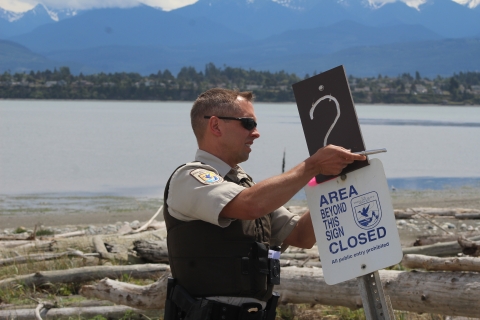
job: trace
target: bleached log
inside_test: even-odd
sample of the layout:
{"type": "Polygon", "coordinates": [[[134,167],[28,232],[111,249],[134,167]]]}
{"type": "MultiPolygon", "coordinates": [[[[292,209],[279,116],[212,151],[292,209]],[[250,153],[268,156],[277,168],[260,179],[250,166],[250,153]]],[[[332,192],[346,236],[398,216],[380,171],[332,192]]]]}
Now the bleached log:
{"type": "Polygon", "coordinates": [[[51,248],[54,245],[55,241],[56,240],[38,240],[34,241],[29,241],[29,243],[24,244],[14,247],[17,249],[27,250],[30,249],[43,250],[47,250],[51,248]]]}
{"type": "MultiPolygon", "coordinates": [[[[131,247],[134,240],[144,239],[147,240],[158,240],[158,237],[165,238],[166,236],[166,229],[160,229],[158,230],[146,231],[140,233],[122,236],[117,233],[113,234],[106,234],[101,236],[104,242],[115,244],[122,244],[128,247],[131,247]]],[[[57,239],[55,244],[53,245],[53,249],[61,251],[64,251],[68,248],[74,247],[77,248],[82,248],[84,251],[95,250],[92,240],[92,236],[80,236],[80,237],[61,239],[57,239]]]]}
{"type": "Polygon", "coordinates": [[[480,241],[477,242],[465,239],[466,238],[460,238],[459,237],[458,242],[462,249],[462,253],[466,254],[467,255],[475,257],[479,257],[480,255],[480,241]]]}
{"type": "Polygon", "coordinates": [[[0,235],[0,240],[5,241],[11,241],[18,240],[18,241],[22,240],[26,240],[29,238],[29,234],[27,233],[20,233],[22,234],[6,235],[0,235]]]}
{"type": "Polygon", "coordinates": [[[117,304],[127,305],[131,307],[143,309],[158,309],[163,308],[166,296],[166,290],[169,273],[162,276],[159,280],[152,284],[144,286],[140,286],[108,279],[104,279],[93,285],[86,285],[81,288],[80,294],[88,298],[96,298],[111,301],[117,304]]]}
{"type": "MultiPolygon", "coordinates": [[[[133,250],[137,252],[137,256],[149,262],[158,263],[168,263],[168,250],[166,241],[154,241],[138,240],[134,242],[134,246],[133,250]]],[[[321,264],[318,260],[318,254],[296,253],[282,253],[280,263],[282,267],[288,266],[311,267],[321,267],[321,264]],[[312,259],[317,261],[309,261],[312,259]]]]}
{"type": "MultiPolygon", "coordinates": [[[[115,303],[105,300],[97,300],[99,299],[92,300],[88,300],[84,299],[81,295],[70,295],[68,299],[72,301],[71,304],[65,305],[63,306],[68,307],[92,307],[109,306],[113,306],[115,303]]],[[[35,306],[31,304],[0,304],[0,310],[5,310],[26,309],[30,309],[35,306]]],[[[32,301],[38,301],[35,299],[31,298],[32,301]]],[[[59,307],[57,301],[56,307],[59,307]]]]}
{"type": "MultiPolygon", "coordinates": [[[[480,275],[475,273],[447,272],[407,272],[387,270],[380,270],[379,272],[386,296],[389,295],[394,309],[414,312],[442,314],[456,316],[477,317],[480,313],[480,304],[478,304],[478,294],[480,294],[480,275]]],[[[274,290],[280,291],[282,302],[319,304],[344,306],[354,309],[361,306],[361,299],[358,292],[357,282],[353,280],[332,286],[324,284],[322,269],[313,269],[299,268],[291,270],[282,270],[282,276],[281,285],[274,290]]]]}
{"type": "Polygon", "coordinates": [[[133,242],[134,247],[133,250],[136,251],[138,257],[140,257],[145,260],[150,262],[161,263],[168,263],[168,250],[167,246],[166,241],[153,241],[141,240],[137,240],[133,242]]]}
{"type": "MultiPolygon", "coordinates": [[[[480,295],[480,274],[476,273],[452,272],[412,272],[385,270],[380,270],[379,272],[386,296],[389,295],[394,309],[422,313],[431,313],[455,316],[476,317],[480,314],[480,305],[477,300],[480,295]]],[[[344,306],[354,309],[360,308],[362,304],[357,283],[355,279],[331,286],[327,285],[324,281],[322,269],[306,268],[293,268],[283,268],[282,273],[281,285],[275,287],[275,291],[280,292],[280,299],[282,303],[308,304],[317,304],[337,306],[344,306]]],[[[117,299],[126,300],[120,298],[122,285],[117,282],[114,284],[106,279],[100,284],[88,286],[88,295],[96,295],[105,297],[105,292],[110,291],[109,296],[117,299]],[[112,294],[113,289],[118,291],[112,294]]],[[[145,307],[149,306],[158,309],[164,308],[164,299],[158,299],[166,293],[165,277],[157,288],[163,293],[156,293],[152,299],[155,303],[144,302],[145,307]]],[[[144,299],[145,293],[139,288],[122,293],[129,295],[129,299],[139,305],[140,297],[136,297],[135,294],[141,294],[144,299]]]]}
{"type": "Polygon", "coordinates": [[[471,212],[467,213],[456,213],[455,216],[456,219],[470,219],[468,220],[480,219],[480,212],[471,212]]]}
{"type": "Polygon", "coordinates": [[[84,230],[78,230],[80,231],[76,231],[60,234],[54,235],[53,238],[56,239],[65,238],[69,238],[73,237],[82,236],[86,235],[86,231],[84,230]]]}
{"type": "Polygon", "coordinates": [[[26,263],[32,261],[45,261],[50,260],[57,259],[64,256],[75,257],[86,258],[90,256],[95,256],[99,255],[94,253],[92,254],[84,254],[83,252],[76,250],[60,253],[47,253],[39,254],[24,256],[17,256],[12,258],[0,259],[0,266],[5,266],[15,264],[19,264],[26,263]]]}
{"type": "Polygon", "coordinates": [[[51,240],[14,240],[12,241],[1,241],[0,243],[0,247],[3,249],[13,249],[11,248],[20,249],[24,249],[37,248],[35,249],[49,248],[55,242],[51,240]]]}
{"type": "MultiPolygon", "coordinates": [[[[161,263],[168,263],[168,250],[167,245],[165,240],[156,241],[138,240],[133,242],[133,250],[137,252],[137,256],[150,262],[161,263]]],[[[318,259],[319,256],[316,252],[315,254],[309,253],[301,253],[294,252],[290,253],[281,253],[281,259],[286,260],[300,260],[297,262],[293,262],[292,265],[297,265],[301,264],[304,260],[309,259],[318,259]]]]}
{"type": "Polygon", "coordinates": [[[117,231],[118,235],[122,236],[123,235],[128,234],[133,230],[129,224],[127,223],[123,224],[117,231]]]}
{"type": "Polygon", "coordinates": [[[428,256],[407,254],[409,255],[404,255],[402,262],[401,261],[402,266],[412,269],[419,268],[431,271],[467,271],[480,272],[480,259],[472,257],[459,257],[443,258],[428,256]]]}
{"type": "Polygon", "coordinates": [[[413,218],[416,213],[410,210],[394,210],[394,213],[395,219],[413,219],[413,218]]]}
{"type": "Polygon", "coordinates": [[[11,248],[18,247],[18,246],[30,243],[32,242],[28,240],[5,240],[0,242],[0,246],[6,248],[11,248]]]}
{"type": "Polygon", "coordinates": [[[107,266],[101,266],[74,268],[65,270],[43,271],[32,274],[12,277],[0,281],[0,288],[2,288],[17,283],[21,283],[27,286],[38,286],[48,283],[87,282],[102,279],[106,277],[116,279],[126,274],[133,278],[146,279],[158,276],[169,270],[169,266],[161,264],[143,264],[141,265],[107,266]]]}
{"type": "Polygon", "coordinates": [[[162,229],[166,231],[166,226],[165,221],[161,221],[155,220],[149,224],[148,229],[157,230],[158,230],[162,229]]]}
{"type": "Polygon", "coordinates": [[[162,205],[150,220],[141,227],[135,230],[133,230],[129,233],[133,233],[132,234],[141,232],[147,229],[148,227],[152,222],[158,215],[162,210],[163,209],[163,205],[162,205]]]}
{"type": "Polygon", "coordinates": [[[321,262],[317,260],[313,261],[309,259],[302,260],[288,259],[280,259],[280,266],[283,267],[293,267],[291,266],[300,267],[312,267],[321,268],[322,266],[321,262]]]}
{"type": "MultiPolygon", "coordinates": [[[[125,306],[102,306],[98,307],[73,307],[46,309],[42,309],[39,315],[45,319],[70,319],[75,318],[90,319],[98,315],[102,315],[110,319],[120,319],[129,311],[133,312],[129,315],[129,319],[140,319],[157,318],[160,314],[158,310],[152,311],[141,310],[125,306]]],[[[18,309],[16,310],[0,310],[0,319],[5,319],[28,320],[35,319],[35,309],[18,309]]]]}
{"type": "MultiPolygon", "coordinates": [[[[24,251],[30,251],[34,249],[37,251],[43,250],[56,251],[65,251],[72,247],[79,248],[87,252],[95,250],[92,239],[92,236],[80,236],[72,238],[61,238],[50,241],[46,240],[40,241],[29,241],[25,240],[11,241],[0,241],[0,252],[4,252],[8,254],[8,251],[12,249],[21,249],[24,251]],[[26,246],[21,246],[22,244],[26,244],[26,246]]],[[[107,234],[101,236],[103,241],[115,245],[123,245],[131,249],[133,241],[140,239],[151,240],[157,240],[160,238],[164,239],[166,235],[166,230],[160,228],[159,230],[147,231],[126,236],[121,236],[118,234],[107,234]]]]}
{"type": "Polygon", "coordinates": [[[96,236],[92,238],[92,242],[96,252],[100,254],[100,258],[103,259],[110,260],[114,260],[115,258],[115,256],[111,253],[108,252],[103,241],[101,236],[96,236]]]}
{"type": "Polygon", "coordinates": [[[166,238],[167,233],[165,224],[161,222],[159,223],[162,223],[162,227],[159,228],[155,230],[140,232],[142,233],[132,234],[127,235],[120,237],[125,240],[132,239],[130,240],[138,239],[153,240],[161,238],[162,239],[166,238]]]}
{"type": "MultiPolygon", "coordinates": [[[[458,242],[459,241],[449,241],[451,242],[438,243],[431,245],[402,248],[403,254],[419,254],[431,256],[452,256],[462,252],[462,249],[458,242]]],[[[480,236],[470,237],[469,240],[475,241],[480,240],[480,236]]]]}
{"type": "Polygon", "coordinates": [[[41,303],[35,308],[35,318],[38,320],[42,320],[42,318],[40,314],[40,312],[43,308],[44,310],[44,305],[45,304],[41,303]]]}
{"type": "Polygon", "coordinates": [[[281,256],[282,259],[289,259],[302,260],[315,258],[318,259],[319,257],[319,255],[318,254],[314,255],[305,253],[282,253],[281,256]]]}
{"type": "Polygon", "coordinates": [[[453,242],[457,240],[459,236],[461,236],[467,238],[471,238],[476,236],[480,236],[480,232],[476,231],[470,231],[468,232],[464,232],[456,234],[431,235],[419,236],[414,243],[414,246],[422,246],[429,245],[437,243],[446,242],[453,242]]]}
{"type": "Polygon", "coordinates": [[[456,216],[454,215],[459,212],[457,211],[462,209],[441,208],[433,208],[425,207],[423,208],[410,208],[415,212],[429,215],[444,216],[456,216]]]}
{"type": "Polygon", "coordinates": [[[422,208],[414,208],[405,210],[403,211],[408,212],[410,210],[424,214],[430,215],[441,216],[447,216],[456,217],[457,213],[458,215],[467,214],[472,214],[472,216],[480,215],[480,211],[475,209],[457,208],[434,208],[424,207],[422,208]]]}

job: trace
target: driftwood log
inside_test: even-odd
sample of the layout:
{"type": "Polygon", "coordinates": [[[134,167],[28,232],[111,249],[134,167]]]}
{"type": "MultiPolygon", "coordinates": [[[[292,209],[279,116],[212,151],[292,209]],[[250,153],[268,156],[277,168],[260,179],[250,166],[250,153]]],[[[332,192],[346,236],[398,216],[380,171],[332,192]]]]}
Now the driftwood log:
{"type": "Polygon", "coordinates": [[[92,239],[92,243],[94,247],[96,252],[99,254],[101,259],[110,260],[114,260],[115,258],[114,254],[108,252],[101,236],[94,236],[92,239]]]}
{"type": "Polygon", "coordinates": [[[480,219],[480,211],[475,209],[455,208],[432,208],[425,207],[421,208],[416,208],[398,209],[394,210],[394,214],[396,219],[412,219],[416,214],[420,214],[432,216],[450,217],[454,217],[458,219],[480,219]]]}
{"type": "Polygon", "coordinates": [[[19,241],[26,240],[29,238],[29,234],[25,233],[20,233],[22,234],[6,235],[0,235],[0,240],[3,241],[19,241]]]}
{"type": "Polygon", "coordinates": [[[5,266],[15,264],[19,264],[26,263],[32,261],[44,261],[56,259],[67,256],[70,257],[75,257],[86,258],[92,256],[99,256],[95,253],[91,253],[85,254],[83,252],[76,250],[60,253],[48,253],[36,254],[24,256],[17,256],[10,258],[0,259],[0,266],[5,266]]]}
{"type": "Polygon", "coordinates": [[[88,298],[94,298],[111,301],[116,304],[127,305],[131,307],[143,309],[163,309],[166,296],[166,290],[169,273],[166,273],[156,282],[152,284],[144,286],[140,286],[131,284],[108,279],[104,279],[98,282],[94,285],[86,285],[81,288],[80,294],[88,298]]]}
{"type": "MultiPolygon", "coordinates": [[[[80,231],[75,231],[61,234],[57,234],[52,236],[39,236],[38,238],[42,240],[47,240],[63,238],[67,238],[79,236],[83,236],[87,233],[86,232],[85,230],[78,230],[80,231]]],[[[31,233],[21,233],[23,234],[5,235],[0,235],[0,240],[19,240],[17,241],[26,240],[34,240],[38,237],[34,236],[34,233],[30,234],[31,233]]]]}
{"type": "Polygon", "coordinates": [[[17,283],[21,283],[27,286],[39,286],[48,283],[84,282],[98,280],[102,279],[106,277],[115,279],[119,278],[123,275],[128,275],[132,277],[141,279],[158,277],[168,270],[170,266],[158,264],[143,264],[141,265],[109,266],[86,267],[63,270],[47,271],[43,271],[32,274],[19,276],[2,280],[0,282],[0,288],[2,288],[17,283]]]}
{"type": "MultiPolygon", "coordinates": [[[[133,234],[141,232],[148,229],[148,228],[154,220],[159,214],[163,209],[163,205],[162,205],[150,220],[147,222],[141,227],[135,230],[133,230],[125,234],[133,233],[131,234],[133,234]]],[[[162,223],[165,225],[165,222],[162,223]]]]}
{"type": "Polygon", "coordinates": [[[395,219],[413,219],[416,213],[410,210],[394,210],[394,213],[395,219]]]}
{"type": "MultiPolygon", "coordinates": [[[[39,314],[44,319],[71,319],[80,317],[89,319],[99,315],[102,315],[110,319],[119,319],[124,317],[125,313],[132,311],[128,319],[146,319],[156,317],[161,313],[157,310],[153,311],[141,310],[125,306],[100,306],[96,307],[72,307],[60,308],[42,309],[39,314]]],[[[32,320],[36,318],[35,313],[35,309],[17,309],[15,310],[0,310],[0,319],[32,320]]]]}
{"type": "MultiPolygon", "coordinates": [[[[80,231],[76,231],[60,234],[54,235],[53,238],[56,239],[65,238],[69,238],[73,237],[82,236],[86,235],[86,231],[84,230],[78,230],[80,231]]],[[[45,238],[49,238],[47,237],[42,237],[42,239],[45,238]]]]}
{"type": "MultiPolygon", "coordinates": [[[[418,246],[403,248],[402,250],[404,254],[419,254],[431,256],[453,256],[458,254],[462,252],[462,249],[458,241],[449,241],[451,242],[438,243],[431,245],[422,246],[418,246]]],[[[480,240],[480,236],[476,236],[468,239],[472,241],[476,241],[480,240]]]]}
{"type": "Polygon", "coordinates": [[[280,259],[280,263],[281,267],[310,267],[321,268],[322,266],[321,262],[316,259],[315,259],[308,258],[304,260],[288,259],[280,259]]]}
{"type": "MultiPolygon", "coordinates": [[[[480,274],[476,273],[450,272],[408,272],[402,271],[380,270],[379,272],[386,296],[389,295],[394,309],[422,313],[444,314],[454,316],[477,317],[480,313],[480,305],[477,300],[480,295],[480,274]]],[[[281,293],[281,303],[310,304],[319,304],[337,306],[344,306],[354,309],[362,307],[362,303],[357,283],[355,279],[332,286],[327,285],[324,281],[322,269],[310,268],[298,268],[292,267],[282,269],[282,276],[281,285],[275,287],[275,291],[281,293]]],[[[132,285],[106,279],[95,285],[82,287],[82,294],[89,298],[110,299],[115,297],[119,299],[111,302],[132,306],[127,302],[133,301],[137,308],[145,307],[164,308],[164,300],[159,297],[164,297],[166,288],[165,282],[166,276],[161,279],[157,290],[162,290],[162,293],[157,293],[151,298],[155,303],[145,302],[145,291],[132,285]],[[127,294],[130,299],[124,299],[127,294]],[[137,294],[141,295],[141,297],[134,296],[137,294]]]]}
{"type": "Polygon", "coordinates": [[[456,213],[455,216],[456,219],[461,219],[463,220],[468,219],[472,220],[476,219],[480,219],[480,212],[466,212],[464,213],[456,213]]]}
{"type": "MultiPolygon", "coordinates": [[[[408,272],[380,270],[379,272],[385,293],[389,296],[394,309],[423,313],[432,313],[456,316],[477,317],[480,313],[480,304],[478,304],[478,295],[480,291],[480,275],[476,273],[444,272],[408,272]]],[[[281,295],[282,302],[321,304],[328,305],[341,305],[354,309],[362,306],[356,281],[352,280],[333,286],[329,286],[324,283],[322,269],[311,269],[301,268],[287,272],[288,276],[282,275],[282,284],[277,288],[281,295]]]]}
{"type": "MultiPolygon", "coordinates": [[[[84,251],[87,252],[95,250],[91,235],[84,235],[71,238],[61,238],[50,240],[8,240],[0,241],[0,254],[4,254],[8,255],[12,250],[21,251],[25,253],[32,251],[67,251],[71,248],[80,248],[84,251]]],[[[143,239],[152,241],[166,238],[166,230],[163,226],[165,225],[161,223],[159,229],[127,235],[115,234],[106,234],[101,236],[102,242],[114,245],[122,245],[130,249],[134,240],[143,239]]],[[[152,222],[150,226],[154,223],[152,222]]]]}
{"type": "Polygon", "coordinates": [[[462,253],[466,255],[477,257],[479,257],[480,255],[480,241],[475,242],[464,238],[460,238],[459,237],[458,242],[462,249],[462,253]]]}
{"type": "Polygon", "coordinates": [[[473,257],[460,257],[442,258],[429,256],[408,254],[403,257],[401,264],[405,267],[412,269],[419,268],[431,271],[467,271],[480,272],[480,259],[473,257]]]}
{"type": "Polygon", "coordinates": [[[428,215],[441,216],[449,216],[453,217],[458,212],[456,209],[442,208],[430,208],[426,207],[428,208],[412,208],[408,209],[416,213],[420,213],[428,215]]]}
{"type": "Polygon", "coordinates": [[[46,249],[48,250],[55,242],[55,240],[16,240],[14,241],[4,241],[0,242],[0,246],[4,247],[5,248],[26,249],[40,249],[38,250],[46,249]]]}
{"type": "Polygon", "coordinates": [[[453,242],[457,240],[460,236],[466,238],[470,238],[478,236],[480,236],[480,232],[478,231],[470,231],[466,232],[455,234],[432,235],[428,235],[420,236],[416,239],[413,245],[416,246],[422,246],[429,245],[437,243],[446,242],[453,242]]]}
{"type": "MultiPolygon", "coordinates": [[[[46,251],[71,251],[71,247],[81,248],[85,251],[96,251],[102,254],[102,258],[112,260],[112,259],[123,260],[127,260],[127,247],[132,247],[132,240],[145,238],[146,239],[163,239],[166,231],[161,228],[153,231],[148,231],[126,236],[122,236],[118,234],[110,234],[94,237],[86,236],[84,231],[79,231],[55,236],[55,239],[46,240],[28,240],[22,239],[12,240],[7,237],[9,240],[0,241],[0,256],[8,257],[20,252],[26,255],[33,251],[37,252],[46,251]],[[104,249],[106,244],[110,251],[104,249]],[[125,250],[119,250],[123,246],[125,250]]],[[[40,237],[43,239],[47,237],[40,237]]]]}
{"type": "MultiPolygon", "coordinates": [[[[152,241],[144,240],[137,240],[133,242],[134,245],[133,250],[137,252],[137,256],[149,262],[156,263],[168,263],[168,250],[167,245],[165,240],[152,241]]],[[[289,265],[294,266],[299,265],[305,263],[309,260],[317,260],[318,263],[319,256],[318,253],[308,253],[289,252],[280,254],[284,265],[289,265]],[[288,260],[291,263],[287,263],[288,260]]]]}
{"type": "Polygon", "coordinates": [[[155,241],[141,240],[137,240],[133,242],[134,247],[133,250],[136,251],[138,257],[142,258],[149,262],[158,263],[168,263],[168,251],[166,241],[155,241]]]}

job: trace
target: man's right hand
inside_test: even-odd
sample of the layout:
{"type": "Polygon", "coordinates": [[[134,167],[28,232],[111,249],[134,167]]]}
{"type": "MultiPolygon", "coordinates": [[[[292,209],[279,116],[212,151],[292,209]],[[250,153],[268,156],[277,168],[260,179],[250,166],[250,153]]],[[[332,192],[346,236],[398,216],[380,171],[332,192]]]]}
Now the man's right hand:
{"type": "Polygon", "coordinates": [[[349,164],[353,163],[355,160],[362,161],[366,160],[365,156],[352,153],[348,150],[342,147],[337,146],[333,145],[328,145],[320,149],[313,155],[309,158],[314,161],[315,168],[318,169],[318,174],[329,175],[336,175],[340,174],[343,169],[349,164]]]}

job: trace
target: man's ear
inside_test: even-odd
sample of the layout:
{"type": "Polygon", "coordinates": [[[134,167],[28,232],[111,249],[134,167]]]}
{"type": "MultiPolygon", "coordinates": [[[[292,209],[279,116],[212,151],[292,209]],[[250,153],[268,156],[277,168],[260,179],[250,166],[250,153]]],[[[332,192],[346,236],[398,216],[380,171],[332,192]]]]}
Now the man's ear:
{"type": "Polygon", "coordinates": [[[220,119],[217,119],[219,118],[213,116],[213,117],[210,118],[208,124],[208,130],[215,136],[220,137],[222,134],[222,129],[223,129],[220,123],[220,119]]]}

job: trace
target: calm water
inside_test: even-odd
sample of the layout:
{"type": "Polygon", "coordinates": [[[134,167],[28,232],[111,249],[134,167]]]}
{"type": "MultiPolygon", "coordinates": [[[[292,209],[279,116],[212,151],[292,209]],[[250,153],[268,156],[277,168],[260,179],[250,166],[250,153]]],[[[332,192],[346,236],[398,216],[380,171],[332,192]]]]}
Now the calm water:
{"type": "MultiPolygon", "coordinates": [[[[161,196],[166,181],[171,173],[178,165],[193,159],[196,143],[188,121],[191,103],[175,102],[110,102],[88,101],[0,101],[0,195],[12,195],[45,193],[106,194],[133,196],[161,196]]],[[[440,188],[446,185],[480,184],[480,107],[406,106],[360,105],[356,107],[367,149],[387,148],[387,153],[374,156],[382,160],[390,184],[406,188],[440,188]]],[[[255,141],[250,160],[242,166],[258,181],[280,173],[283,153],[286,149],[286,169],[290,168],[307,157],[308,153],[295,103],[279,104],[255,103],[261,137],[255,141]]]]}

